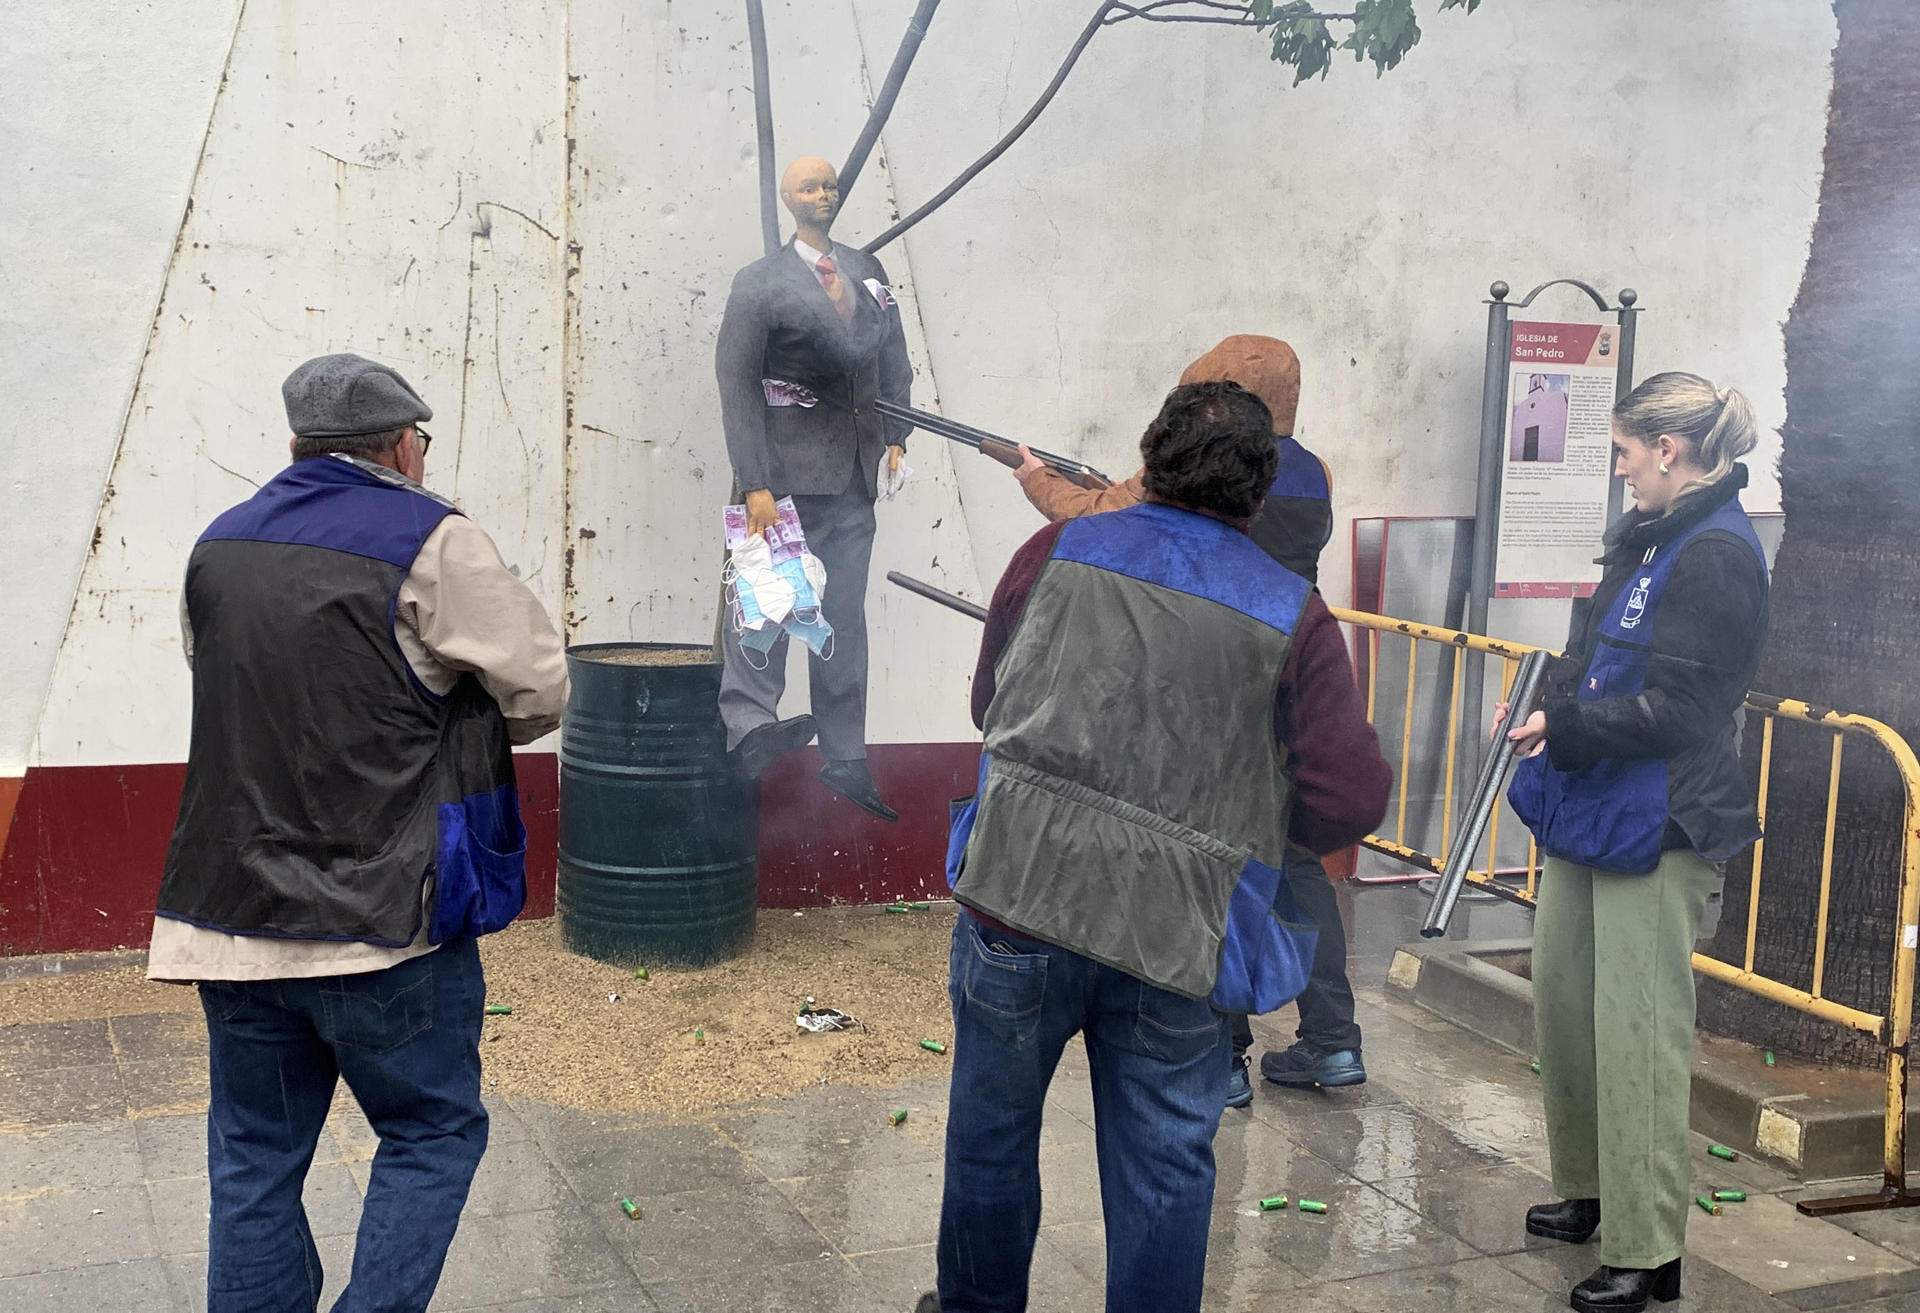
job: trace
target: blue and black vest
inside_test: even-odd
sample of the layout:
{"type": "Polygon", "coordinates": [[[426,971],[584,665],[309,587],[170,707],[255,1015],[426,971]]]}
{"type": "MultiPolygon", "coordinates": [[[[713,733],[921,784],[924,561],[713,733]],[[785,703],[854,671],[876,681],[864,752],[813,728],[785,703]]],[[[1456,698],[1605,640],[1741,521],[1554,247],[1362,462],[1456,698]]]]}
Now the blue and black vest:
{"type": "Polygon", "coordinates": [[[430,943],[500,929],[517,915],[524,900],[524,842],[507,730],[497,706],[469,673],[444,697],[421,684],[394,637],[397,595],[426,539],[455,508],[424,490],[342,457],[298,460],[207,529],[190,557],[184,593],[193,642],[193,717],[187,776],[158,901],[157,914],[233,934],[406,946],[426,927],[430,943]]]}
{"type": "Polygon", "coordinates": [[[1333,525],[1330,492],[1326,472],[1319,459],[1290,436],[1276,439],[1279,462],[1264,505],[1247,530],[1253,541],[1289,571],[1317,584],[1319,556],[1331,537],[1333,525]]]}
{"type": "MultiPolygon", "coordinates": [[[[1521,762],[1508,793],[1512,805],[1544,851],[1568,861],[1611,872],[1647,873],[1659,863],[1671,821],[1705,859],[1722,862],[1759,836],[1750,815],[1735,824],[1726,798],[1700,796],[1705,788],[1721,794],[1739,777],[1735,721],[1730,714],[1719,733],[1674,758],[1604,759],[1578,772],[1557,770],[1545,752],[1521,762]],[[1692,786],[1683,797],[1675,781],[1692,786]]],[[[1654,622],[1676,563],[1688,544],[1710,532],[1733,537],[1750,547],[1764,574],[1765,553],[1737,497],[1733,497],[1669,541],[1651,547],[1606,606],[1575,696],[1585,702],[1635,696],[1645,689],[1654,622]]]]}
{"type": "Polygon", "coordinates": [[[1171,506],[1148,503],[1066,524],[996,667],[996,691],[987,713],[980,790],[954,817],[949,872],[958,901],[1024,933],[1122,970],[1148,983],[1231,1011],[1264,1012],[1284,1005],[1304,987],[1316,932],[1298,920],[1282,873],[1292,798],[1284,751],[1274,740],[1274,711],[1281,673],[1311,587],[1228,524],[1171,506]]]}

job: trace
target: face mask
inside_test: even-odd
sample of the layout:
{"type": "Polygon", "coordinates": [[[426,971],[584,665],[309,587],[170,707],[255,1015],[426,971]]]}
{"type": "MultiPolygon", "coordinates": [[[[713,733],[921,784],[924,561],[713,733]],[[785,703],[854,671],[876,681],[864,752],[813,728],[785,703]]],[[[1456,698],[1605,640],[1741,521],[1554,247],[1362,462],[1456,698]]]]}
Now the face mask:
{"type": "Polygon", "coordinates": [[[795,576],[805,584],[805,575],[797,570],[790,571],[774,566],[768,545],[763,537],[751,536],[731,549],[727,581],[734,598],[737,622],[742,628],[755,629],[765,625],[778,625],[793,609],[798,599],[795,576]]]}

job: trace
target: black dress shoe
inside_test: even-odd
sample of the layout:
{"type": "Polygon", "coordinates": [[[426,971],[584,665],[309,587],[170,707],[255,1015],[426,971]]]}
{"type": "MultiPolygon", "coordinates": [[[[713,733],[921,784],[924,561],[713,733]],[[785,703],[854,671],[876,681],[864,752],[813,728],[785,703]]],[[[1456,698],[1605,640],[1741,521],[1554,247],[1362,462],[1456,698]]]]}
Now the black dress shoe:
{"type": "Polygon", "coordinates": [[[1527,1210],[1525,1229],[1530,1234],[1575,1244],[1585,1244],[1598,1228],[1600,1221],[1600,1203],[1598,1199],[1576,1199],[1534,1206],[1527,1210]]]}
{"type": "Polygon", "coordinates": [[[1572,1289],[1569,1305],[1580,1313],[1639,1313],[1646,1308],[1649,1298],[1664,1302],[1679,1300],[1681,1289],[1681,1260],[1676,1258],[1656,1269],[1639,1269],[1604,1266],[1572,1289]]]}
{"type": "Polygon", "coordinates": [[[884,821],[896,822],[899,816],[882,798],[871,776],[866,761],[862,760],[829,761],[820,773],[820,779],[831,789],[884,821]]]}
{"type": "Polygon", "coordinates": [[[935,1293],[930,1292],[920,1297],[915,1307],[914,1313],[940,1313],[939,1299],[935,1293]]]}
{"type": "Polygon", "coordinates": [[[817,728],[815,720],[811,715],[802,715],[785,720],[767,723],[750,730],[728,754],[733,769],[737,775],[746,780],[757,780],[771,762],[779,755],[805,746],[814,739],[817,728]]]}

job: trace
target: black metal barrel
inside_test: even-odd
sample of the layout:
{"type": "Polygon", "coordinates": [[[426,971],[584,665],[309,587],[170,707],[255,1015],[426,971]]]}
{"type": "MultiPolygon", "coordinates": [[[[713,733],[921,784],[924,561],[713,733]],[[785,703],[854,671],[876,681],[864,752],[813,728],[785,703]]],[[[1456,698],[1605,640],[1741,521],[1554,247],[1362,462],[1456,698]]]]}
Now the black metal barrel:
{"type": "Polygon", "coordinates": [[[561,738],[557,910],[563,942],[572,951],[622,966],[661,964],[703,965],[735,956],[746,947],[754,931],[757,896],[756,816],[752,789],[730,773],[717,702],[721,669],[703,648],[663,644],[614,643],[573,646],[568,653],[571,690],[561,738]]]}

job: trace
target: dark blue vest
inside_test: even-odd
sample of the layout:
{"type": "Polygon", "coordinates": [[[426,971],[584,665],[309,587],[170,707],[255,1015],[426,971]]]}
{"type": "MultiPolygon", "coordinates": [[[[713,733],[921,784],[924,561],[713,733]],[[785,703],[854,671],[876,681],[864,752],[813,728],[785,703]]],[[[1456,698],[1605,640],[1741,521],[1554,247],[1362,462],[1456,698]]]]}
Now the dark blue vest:
{"type": "Polygon", "coordinates": [[[419,934],[424,909],[430,943],[500,929],[524,903],[524,839],[505,724],[495,703],[469,674],[443,698],[421,684],[393,635],[398,592],[423,544],[454,508],[438,498],[340,458],[297,460],[206,530],[189,561],[185,599],[194,640],[192,733],[187,778],[157,906],[158,914],[234,934],[405,945],[419,934]]]}
{"type": "Polygon", "coordinates": [[[1316,457],[1291,436],[1275,439],[1279,461],[1265,503],[1247,531],[1253,542],[1284,567],[1316,584],[1319,554],[1330,539],[1333,525],[1330,492],[1324,467],[1316,457]]]}
{"type": "MultiPolygon", "coordinates": [[[[1606,759],[1577,772],[1555,770],[1545,752],[1519,764],[1508,798],[1543,850],[1571,862],[1611,872],[1646,873],[1657,867],[1671,814],[1669,762],[1662,759],[1606,759]]],[[[1643,692],[1655,616],[1675,565],[1686,545],[1702,534],[1718,531],[1745,541],[1765,569],[1764,551],[1737,497],[1674,539],[1650,551],[1610,604],[1576,695],[1581,702],[1631,696],[1643,692]]]]}

